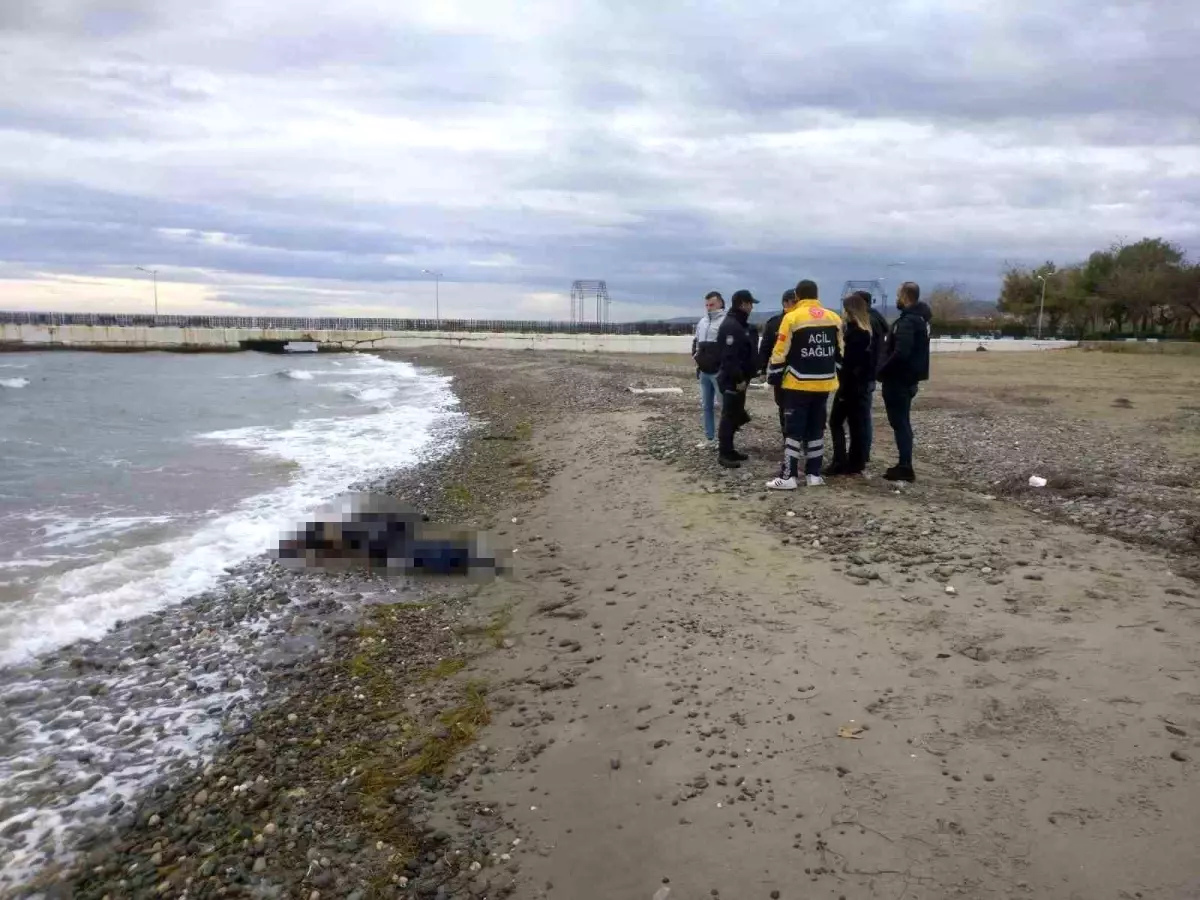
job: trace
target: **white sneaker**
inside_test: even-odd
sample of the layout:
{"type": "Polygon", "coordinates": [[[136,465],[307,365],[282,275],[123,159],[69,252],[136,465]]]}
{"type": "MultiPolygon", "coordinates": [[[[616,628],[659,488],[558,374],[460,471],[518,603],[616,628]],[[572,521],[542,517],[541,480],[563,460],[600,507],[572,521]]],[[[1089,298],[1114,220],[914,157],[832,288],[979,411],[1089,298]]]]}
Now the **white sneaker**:
{"type": "Polygon", "coordinates": [[[711,450],[716,448],[717,444],[716,440],[703,440],[695,445],[696,449],[703,450],[711,450]]]}
{"type": "Polygon", "coordinates": [[[766,483],[766,488],[776,490],[796,490],[798,486],[797,480],[793,477],[785,478],[781,477],[777,477],[766,483]]]}
{"type": "Polygon", "coordinates": [[[806,485],[809,487],[821,486],[825,485],[825,481],[821,476],[815,475],[806,475],[806,485]]]}

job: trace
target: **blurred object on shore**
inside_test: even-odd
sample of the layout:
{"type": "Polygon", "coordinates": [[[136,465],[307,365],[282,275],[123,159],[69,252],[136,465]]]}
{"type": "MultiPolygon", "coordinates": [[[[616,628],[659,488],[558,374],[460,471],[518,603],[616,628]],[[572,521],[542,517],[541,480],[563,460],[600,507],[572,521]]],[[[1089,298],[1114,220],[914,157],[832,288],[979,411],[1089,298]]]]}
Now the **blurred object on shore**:
{"type": "Polygon", "coordinates": [[[328,571],[369,570],[392,576],[450,576],[484,580],[511,573],[511,548],[500,545],[491,534],[473,529],[434,524],[410,506],[391,496],[367,493],[354,493],[346,496],[320,511],[307,523],[293,532],[285,533],[272,557],[282,565],[292,568],[314,568],[328,571]]]}

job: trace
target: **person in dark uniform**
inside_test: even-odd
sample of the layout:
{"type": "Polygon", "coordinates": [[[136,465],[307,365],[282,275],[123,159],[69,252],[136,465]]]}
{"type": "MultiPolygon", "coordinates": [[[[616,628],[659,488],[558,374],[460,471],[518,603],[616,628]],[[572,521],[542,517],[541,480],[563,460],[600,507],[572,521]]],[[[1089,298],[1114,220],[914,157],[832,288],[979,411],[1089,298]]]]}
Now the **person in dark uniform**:
{"type": "MultiPolygon", "coordinates": [[[[790,288],[783,292],[781,301],[782,309],[767,320],[762,330],[758,351],[759,375],[766,375],[770,365],[770,358],[773,352],[780,324],[785,315],[796,306],[795,288],[790,288]]],[[[786,441],[786,426],[783,389],[777,384],[772,386],[778,414],[781,435],[786,441]]],[[[780,471],[782,476],[785,466],[781,463],[780,471]]]]}
{"type": "Polygon", "coordinates": [[[739,290],[731,297],[731,309],[722,322],[718,334],[717,341],[721,349],[721,359],[717,379],[722,395],[721,415],[718,427],[718,462],[725,468],[738,468],[747,457],[734,448],[735,432],[750,421],[745,405],[748,384],[758,371],[753,333],[748,326],[749,315],[757,301],[748,290],[739,290]]]}
{"type": "MultiPolygon", "coordinates": [[[[770,358],[773,352],[780,324],[784,316],[795,306],[796,296],[794,288],[790,288],[782,294],[782,310],[767,320],[760,337],[758,352],[759,374],[765,375],[770,365],[770,358]]],[[[781,434],[784,429],[784,419],[782,387],[776,384],[773,388],[775,402],[778,409],[781,434]]]]}

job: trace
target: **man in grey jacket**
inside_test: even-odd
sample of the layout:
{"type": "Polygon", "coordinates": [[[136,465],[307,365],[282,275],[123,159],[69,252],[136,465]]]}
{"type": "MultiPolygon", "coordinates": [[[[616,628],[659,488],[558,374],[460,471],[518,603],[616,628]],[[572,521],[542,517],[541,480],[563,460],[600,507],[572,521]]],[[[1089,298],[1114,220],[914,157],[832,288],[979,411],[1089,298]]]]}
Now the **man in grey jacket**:
{"type": "Polygon", "coordinates": [[[706,440],[697,445],[698,448],[709,448],[713,446],[716,435],[716,420],[715,409],[716,399],[722,393],[717,385],[717,374],[720,368],[721,348],[717,341],[719,330],[725,315],[725,301],[719,292],[711,291],[705,298],[706,315],[697,322],[692,347],[692,357],[697,367],[697,376],[701,392],[703,423],[706,440]]]}

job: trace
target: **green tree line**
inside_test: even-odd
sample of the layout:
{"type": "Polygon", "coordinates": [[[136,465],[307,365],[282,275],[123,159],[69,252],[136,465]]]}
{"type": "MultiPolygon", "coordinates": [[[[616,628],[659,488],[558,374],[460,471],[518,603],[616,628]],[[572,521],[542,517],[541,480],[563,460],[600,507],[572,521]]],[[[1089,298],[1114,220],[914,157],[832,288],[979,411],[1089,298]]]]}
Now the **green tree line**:
{"type": "Polygon", "coordinates": [[[1059,267],[1051,260],[1033,269],[1014,266],[1006,268],[998,305],[1000,311],[1025,323],[1033,333],[1036,329],[1044,282],[1043,333],[1160,335],[1200,339],[1200,263],[1189,263],[1181,247],[1161,238],[1145,238],[1134,243],[1113,245],[1110,249],[1093,252],[1085,261],[1059,267]]]}

